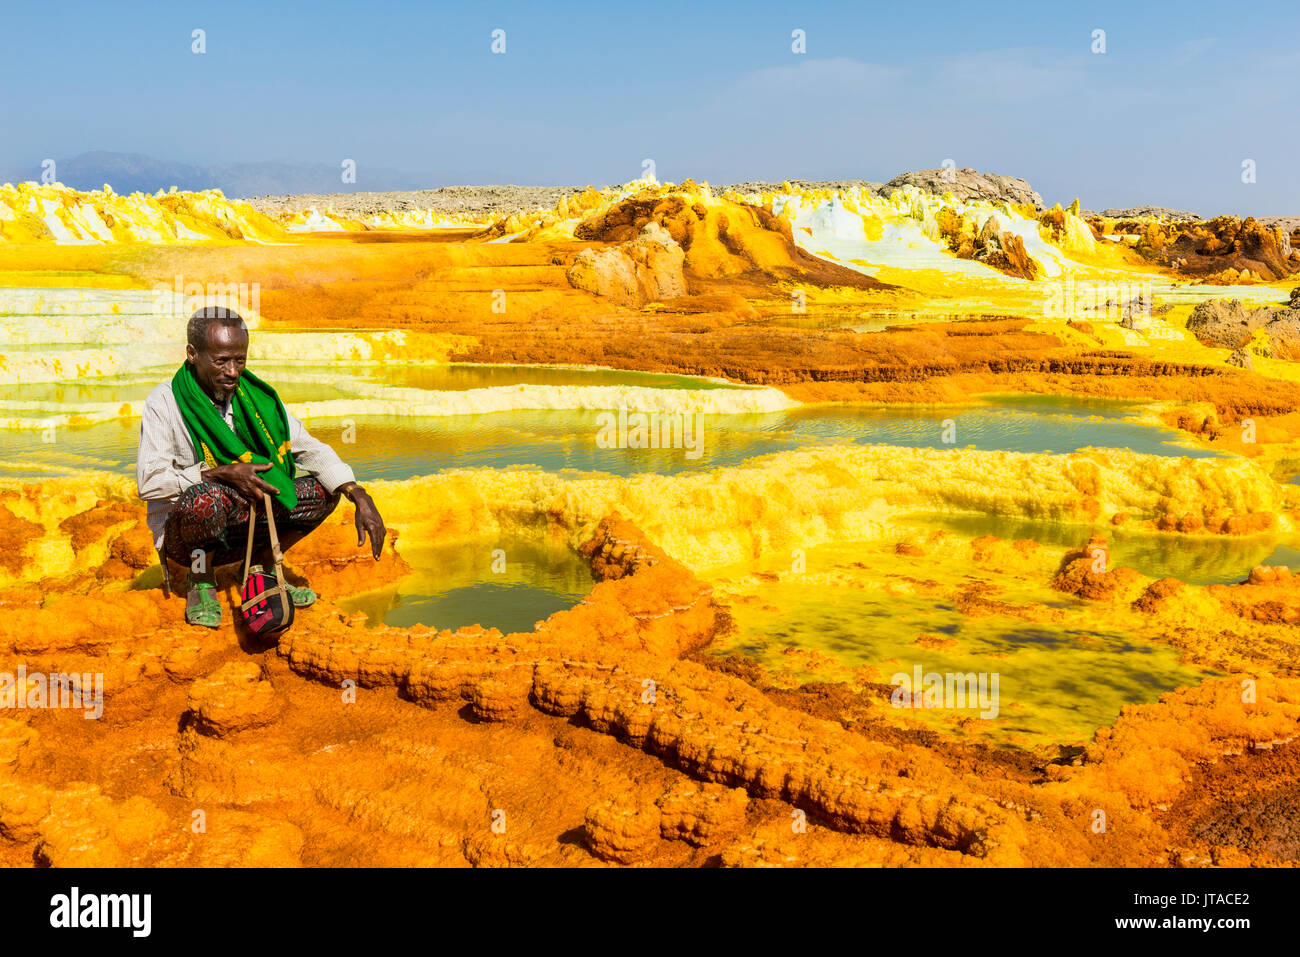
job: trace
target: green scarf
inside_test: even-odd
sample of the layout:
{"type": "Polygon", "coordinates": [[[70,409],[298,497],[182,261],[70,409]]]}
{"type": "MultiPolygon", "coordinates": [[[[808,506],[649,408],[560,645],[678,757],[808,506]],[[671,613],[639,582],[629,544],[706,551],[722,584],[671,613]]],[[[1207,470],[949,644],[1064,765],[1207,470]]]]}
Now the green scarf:
{"type": "Polygon", "coordinates": [[[190,364],[185,362],[172,379],[172,390],[189,433],[204,462],[210,467],[238,462],[270,463],[272,467],[258,475],[277,489],[276,499],[290,510],[298,503],[293,481],[295,472],[286,410],[273,388],[248,371],[242,373],[232,398],[234,431],[228,426],[221,412],[200,386],[190,364]]]}

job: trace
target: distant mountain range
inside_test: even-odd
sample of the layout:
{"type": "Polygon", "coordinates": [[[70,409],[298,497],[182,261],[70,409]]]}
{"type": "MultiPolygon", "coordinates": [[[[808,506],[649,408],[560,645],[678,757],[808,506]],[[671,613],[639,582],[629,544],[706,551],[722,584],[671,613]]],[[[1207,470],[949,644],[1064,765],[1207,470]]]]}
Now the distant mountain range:
{"type": "MultiPolygon", "coordinates": [[[[388,169],[357,168],[355,184],[342,183],[342,166],[299,164],[277,161],[200,165],[158,159],[140,154],[94,151],[66,159],[56,159],[56,180],[69,187],[81,190],[99,190],[107,183],[117,193],[168,191],[173,185],[180,190],[220,189],[229,198],[306,193],[341,193],[422,189],[431,185],[424,176],[388,169]]],[[[42,169],[37,165],[29,169],[17,168],[0,169],[0,182],[41,181],[42,169]]]]}

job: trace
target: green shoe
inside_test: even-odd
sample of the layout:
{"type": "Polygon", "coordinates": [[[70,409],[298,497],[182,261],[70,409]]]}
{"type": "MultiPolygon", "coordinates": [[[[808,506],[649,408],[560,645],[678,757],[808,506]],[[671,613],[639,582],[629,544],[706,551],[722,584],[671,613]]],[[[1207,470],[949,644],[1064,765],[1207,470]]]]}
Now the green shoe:
{"type": "MultiPolygon", "coordinates": [[[[295,608],[304,608],[310,606],[316,601],[318,596],[311,588],[294,586],[286,581],[285,586],[295,608]]],[[[249,574],[266,574],[261,565],[252,565],[249,570],[249,574]]]]}
{"type": "Polygon", "coordinates": [[[220,626],[222,618],[222,606],[216,595],[215,586],[210,583],[191,583],[187,581],[187,600],[185,616],[187,622],[192,625],[216,628],[220,626]]]}

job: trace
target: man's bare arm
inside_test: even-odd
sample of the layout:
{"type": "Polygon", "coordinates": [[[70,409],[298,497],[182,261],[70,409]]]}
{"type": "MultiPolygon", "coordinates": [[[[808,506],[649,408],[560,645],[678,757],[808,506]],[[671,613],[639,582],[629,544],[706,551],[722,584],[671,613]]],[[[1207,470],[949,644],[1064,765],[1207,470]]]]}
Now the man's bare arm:
{"type": "Polygon", "coordinates": [[[372,554],[376,561],[381,557],[382,549],[386,534],[386,528],[374,502],[365,489],[353,481],[340,486],[338,491],[350,499],[355,507],[355,523],[358,533],[358,548],[364,544],[366,536],[370,537],[372,554]]]}

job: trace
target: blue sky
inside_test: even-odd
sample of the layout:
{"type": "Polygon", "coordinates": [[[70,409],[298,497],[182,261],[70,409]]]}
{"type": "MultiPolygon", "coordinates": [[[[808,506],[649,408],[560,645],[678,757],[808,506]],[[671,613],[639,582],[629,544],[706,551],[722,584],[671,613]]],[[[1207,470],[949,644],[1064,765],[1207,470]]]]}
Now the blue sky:
{"type": "Polygon", "coordinates": [[[1151,204],[1215,213],[1300,215],[1300,129],[1295,108],[1300,72],[1300,4],[1091,3],[1079,8],[1064,4],[858,3],[431,3],[365,2],[276,5],[238,2],[109,4],[69,1],[8,6],[0,51],[0,166],[38,170],[41,159],[104,149],[195,163],[273,160],[334,165],[355,158],[362,189],[368,167],[412,171],[431,187],[450,183],[601,184],[636,179],[648,157],[661,180],[887,179],[900,172],[944,163],[1026,177],[1049,203],[1079,197],[1087,208],[1151,204]],[[206,30],[207,53],[191,53],[191,30],[206,30]],[[492,30],[506,30],[506,54],[491,53],[492,30]],[[807,53],[791,52],[791,31],[806,31],[807,53]],[[1091,53],[1093,29],[1106,31],[1106,53],[1091,53]],[[1256,183],[1241,183],[1241,163],[1255,160],[1256,183]]]}

